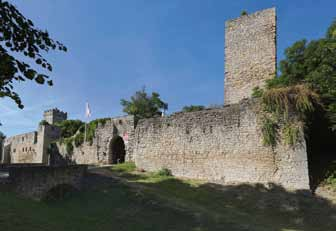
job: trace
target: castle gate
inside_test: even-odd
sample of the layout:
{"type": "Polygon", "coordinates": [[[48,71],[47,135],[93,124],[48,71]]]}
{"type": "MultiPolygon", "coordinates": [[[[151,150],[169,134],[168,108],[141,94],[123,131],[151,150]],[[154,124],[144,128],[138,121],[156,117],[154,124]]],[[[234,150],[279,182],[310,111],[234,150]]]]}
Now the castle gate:
{"type": "Polygon", "coordinates": [[[119,136],[116,136],[112,138],[109,145],[109,163],[114,164],[119,163],[123,163],[125,160],[126,151],[125,148],[125,144],[123,138],[119,136]]]}

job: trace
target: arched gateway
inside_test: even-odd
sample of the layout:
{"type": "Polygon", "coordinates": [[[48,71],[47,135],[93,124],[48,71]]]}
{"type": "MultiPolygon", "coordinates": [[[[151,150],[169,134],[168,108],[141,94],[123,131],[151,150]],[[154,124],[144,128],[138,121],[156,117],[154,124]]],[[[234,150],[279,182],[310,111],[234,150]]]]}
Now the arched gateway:
{"type": "Polygon", "coordinates": [[[125,144],[123,138],[119,136],[115,136],[110,142],[109,149],[109,162],[110,164],[123,163],[125,160],[126,151],[125,150],[125,144]]]}

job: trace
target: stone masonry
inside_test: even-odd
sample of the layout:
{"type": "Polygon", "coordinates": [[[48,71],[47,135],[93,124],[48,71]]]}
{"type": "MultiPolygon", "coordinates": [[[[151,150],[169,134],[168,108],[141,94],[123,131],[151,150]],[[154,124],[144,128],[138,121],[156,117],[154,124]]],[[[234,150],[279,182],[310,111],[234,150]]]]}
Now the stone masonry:
{"type": "Polygon", "coordinates": [[[66,113],[61,112],[57,109],[52,109],[44,112],[44,120],[49,121],[49,124],[40,124],[37,131],[32,132],[18,135],[6,138],[3,143],[2,159],[0,159],[1,163],[46,163],[48,162],[47,148],[48,149],[50,143],[56,140],[60,137],[60,132],[59,128],[51,124],[51,122],[60,121],[61,117],[66,119],[66,113]]]}
{"type": "Polygon", "coordinates": [[[276,15],[275,8],[271,8],[249,15],[245,15],[233,20],[227,21],[225,25],[226,29],[225,34],[225,92],[224,100],[225,104],[237,103],[244,98],[250,98],[253,88],[258,86],[263,87],[266,80],[274,77],[276,72],[276,15]]]}
{"type": "Polygon", "coordinates": [[[121,117],[117,117],[107,120],[105,124],[99,124],[95,132],[95,137],[92,143],[86,142],[78,147],[74,145],[74,149],[71,153],[67,153],[66,146],[58,142],[57,144],[57,150],[55,150],[53,154],[59,155],[68,160],[69,162],[79,164],[112,164],[112,146],[113,142],[116,137],[120,137],[124,140],[126,155],[125,157],[126,161],[133,161],[133,146],[135,142],[134,140],[135,124],[134,116],[123,116],[121,117]]]}
{"type": "Polygon", "coordinates": [[[50,125],[54,125],[55,123],[63,121],[67,119],[67,113],[65,112],[63,112],[56,108],[55,108],[53,109],[52,109],[45,111],[43,116],[45,121],[49,123],[50,125]]]}
{"type": "Polygon", "coordinates": [[[86,173],[87,169],[86,165],[58,166],[57,167],[43,166],[34,165],[20,166],[13,165],[8,168],[9,176],[9,183],[13,188],[15,192],[24,197],[39,200],[43,199],[47,195],[49,191],[56,187],[64,185],[68,185],[77,190],[80,190],[82,186],[82,180],[86,173]]]}
{"type": "Polygon", "coordinates": [[[135,133],[136,142],[134,149],[136,166],[147,171],[155,171],[165,168],[170,169],[174,175],[178,176],[205,180],[220,183],[244,182],[255,183],[262,183],[273,182],[291,188],[309,189],[309,184],[306,148],[304,138],[300,137],[302,141],[293,148],[279,143],[275,149],[263,146],[260,122],[261,115],[258,102],[247,100],[237,104],[233,104],[220,109],[215,109],[186,113],[177,113],[167,117],[148,119],[139,121],[135,133]]]}
{"type": "MultiPolygon", "coordinates": [[[[170,169],[175,176],[194,178],[223,184],[232,183],[275,183],[291,189],[309,189],[309,180],[306,144],[301,127],[300,142],[291,147],[281,142],[274,148],[265,146],[262,140],[262,111],[259,102],[251,98],[252,89],[257,86],[263,87],[266,80],[273,77],[276,72],[276,9],[272,8],[226,22],[226,42],[225,53],[226,57],[225,92],[225,106],[221,108],[210,109],[194,112],[176,113],[169,116],[146,119],[137,122],[133,116],[127,116],[111,118],[104,124],[99,124],[95,132],[95,136],[92,143],[85,142],[77,147],[75,145],[71,153],[67,153],[66,146],[58,142],[48,151],[48,145],[60,135],[53,125],[43,126],[36,132],[5,139],[3,162],[25,162],[44,163],[49,161],[55,163],[59,160],[77,164],[111,164],[116,150],[120,150],[114,146],[116,140],[122,140],[122,147],[126,152],[125,161],[135,161],[137,168],[149,171],[155,171],[165,168],[170,169]]],[[[53,124],[60,119],[64,119],[64,114],[59,113],[45,113],[46,120],[53,124]]],[[[290,114],[295,118],[295,112],[290,114]]]]}

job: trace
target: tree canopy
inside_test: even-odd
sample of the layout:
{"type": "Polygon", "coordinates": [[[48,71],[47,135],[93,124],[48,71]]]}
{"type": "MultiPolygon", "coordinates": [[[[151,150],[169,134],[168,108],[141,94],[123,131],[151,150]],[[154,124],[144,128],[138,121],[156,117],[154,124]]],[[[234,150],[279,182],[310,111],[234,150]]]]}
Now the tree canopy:
{"type": "Polygon", "coordinates": [[[121,99],[121,104],[123,107],[123,111],[128,114],[136,116],[138,119],[154,117],[154,116],[161,115],[161,110],[167,110],[168,108],[168,104],[162,101],[159,94],[153,91],[150,97],[146,92],[144,87],[140,91],[136,91],[136,93],[131,97],[130,101],[123,99],[121,99]]]}
{"type": "MultiPolygon", "coordinates": [[[[3,139],[6,138],[6,137],[3,132],[0,131],[0,142],[2,138],[3,139]]],[[[1,142],[0,144],[1,146],[1,142]]]]}
{"type": "Polygon", "coordinates": [[[28,80],[33,80],[39,84],[43,84],[46,82],[50,86],[54,83],[49,78],[49,76],[38,71],[29,64],[20,59],[16,58],[19,52],[36,63],[38,67],[50,72],[52,71],[52,65],[43,57],[42,52],[48,52],[51,50],[57,50],[66,51],[67,49],[63,44],[50,38],[49,33],[36,28],[31,20],[26,18],[17,10],[15,6],[6,1],[0,0],[0,97],[9,97],[15,101],[19,108],[23,108],[24,107],[18,94],[14,89],[13,83],[28,80]]]}
{"type": "MultiPolygon", "coordinates": [[[[267,82],[267,88],[270,89],[299,85],[304,85],[307,87],[302,89],[306,89],[308,88],[318,94],[321,105],[326,112],[327,118],[330,122],[331,128],[336,129],[336,20],[334,20],[328,29],[326,35],[322,38],[308,42],[307,40],[302,40],[295,43],[290,47],[285,50],[285,59],[280,62],[279,68],[280,72],[279,76],[267,82]]],[[[313,100],[310,96],[306,100],[313,100]]],[[[259,93],[256,90],[255,93],[259,93]]]]}

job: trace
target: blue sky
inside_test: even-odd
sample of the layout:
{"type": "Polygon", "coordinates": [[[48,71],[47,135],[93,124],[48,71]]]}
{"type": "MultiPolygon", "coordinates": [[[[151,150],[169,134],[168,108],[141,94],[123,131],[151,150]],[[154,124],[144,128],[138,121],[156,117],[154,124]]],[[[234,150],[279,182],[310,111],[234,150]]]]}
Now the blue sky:
{"type": "Polygon", "coordinates": [[[37,27],[48,30],[52,37],[64,43],[69,48],[67,53],[58,52],[45,55],[54,66],[54,71],[50,74],[56,85],[52,87],[42,86],[27,82],[17,85],[17,89],[25,105],[23,110],[18,109],[12,101],[0,98],[0,121],[4,124],[0,128],[7,136],[35,130],[44,110],[55,106],[67,112],[70,119],[84,119],[85,102],[89,101],[92,111],[92,118],[109,117],[123,115],[119,99],[129,97],[143,86],[149,91],[157,91],[169,106],[169,113],[180,110],[183,106],[193,104],[207,105],[223,103],[224,87],[224,21],[238,17],[243,9],[251,12],[275,6],[277,10],[278,24],[278,60],[282,59],[284,50],[294,42],[303,38],[312,39],[322,37],[335,16],[336,0],[330,0],[209,0],[74,0],[12,0],[22,13],[33,21],[37,27]]]}

